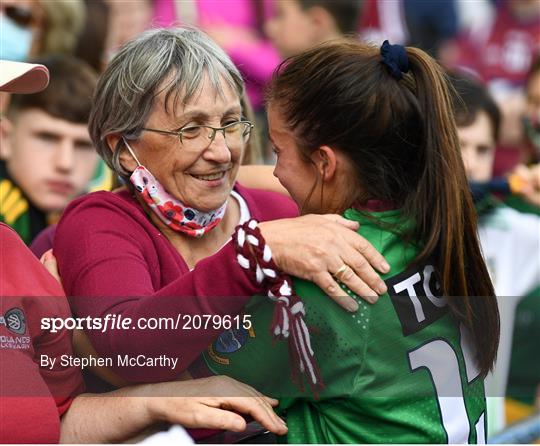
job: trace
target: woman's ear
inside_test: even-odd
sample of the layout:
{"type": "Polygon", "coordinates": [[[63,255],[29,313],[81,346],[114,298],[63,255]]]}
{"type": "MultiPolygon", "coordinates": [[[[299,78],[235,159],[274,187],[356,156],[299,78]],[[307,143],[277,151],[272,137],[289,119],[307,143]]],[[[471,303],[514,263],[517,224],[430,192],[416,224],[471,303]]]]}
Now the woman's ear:
{"type": "Polygon", "coordinates": [[[311,158],[317,169],[323,182],[328,182],[332,181],[336,173],[337,161],[336,155],[333,149],[328,146],[320,146],[317,150],[312,153],[311,158]]]}
{"type": "Polygon", "coordinates": [[[108,134],[105,139],[107,144],[109,148],[113,153],[117,150],[120,150],[119,160],[122,166],[125,170],[129,172],[133,172],[137,168],[138,164],[134,158],[130,151],[125,148],[125,143],[122,137],[118,134],[108,134]]]}

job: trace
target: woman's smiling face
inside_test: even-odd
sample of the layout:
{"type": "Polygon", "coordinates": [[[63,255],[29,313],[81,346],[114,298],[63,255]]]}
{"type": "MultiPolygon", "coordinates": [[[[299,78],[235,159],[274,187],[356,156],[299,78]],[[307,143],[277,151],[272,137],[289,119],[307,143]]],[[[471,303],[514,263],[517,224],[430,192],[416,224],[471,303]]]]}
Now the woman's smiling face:
{"type": "MultiPolygon", "coordinates": [[[[208,146],[206,142],[200,147],[189,147],[188,135],[183,137],[183,143],[178,136],[148,131],[143,131],[140,138],[135,141],[129,142],[139,160],[156,178],[169,193],[190,207],[206,212],[219,208],[228,198],[234,185],[245,146],[244,144],[228,147],[222,132],[216,132],[214,139],[208,146]]],[[[171,99],[165,108],[165,94],[159,95],[144,128],[168,131],[177,131],[182,128],[200,125],[220,127],[241,119],[242,113],[239,95],[228,83],[222,81],[221,86],[223,94],[219,94],[206,76],[198,92],[186,103],[178,102],[175,108],[171,99]]],[[[206,135],[212,134],[210,129],[203,129],[206,135]]]]}

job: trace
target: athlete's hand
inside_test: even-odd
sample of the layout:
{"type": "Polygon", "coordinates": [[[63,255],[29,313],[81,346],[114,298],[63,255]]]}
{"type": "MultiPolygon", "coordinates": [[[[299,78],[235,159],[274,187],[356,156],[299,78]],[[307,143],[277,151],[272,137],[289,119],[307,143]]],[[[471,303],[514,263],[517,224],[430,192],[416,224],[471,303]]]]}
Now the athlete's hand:
{"type": "Polygon", "coordinates": [[[355,311],[359,308],[355,300],[344,293],[336,281],[334,275],[339,272],[339,279],[356,294],[373,303],[377,300],[378,296],[386,292],[386,286],[374,269],[386,274],[390,269],[385,260],[366,239],[356,233],[359,225],[338,215],[306,215],[295,218],[278,220],[260,223],[259,227],[266,242],[271,248],[276,265],[283,271],[289,274],[314,282],[340,305],[350,311],[355,311]]]}
{"type": "Polygon", "coordinates": [[[213,377],[188,381],[163,383],[147,385],[144,391],[149,393],[146,399],[147,410],[152,421],[163,421],[179,424],[188,428],[200,428],[219,429],[240,432],[246,429],[246,421],[239,413],[249,415],[271,432],[283,436],[287,431],[286,423],[274,413],[273,408],[278,405],[278,401],[263,395],[251,387],[226,376],[215,376],[213,377]]]}

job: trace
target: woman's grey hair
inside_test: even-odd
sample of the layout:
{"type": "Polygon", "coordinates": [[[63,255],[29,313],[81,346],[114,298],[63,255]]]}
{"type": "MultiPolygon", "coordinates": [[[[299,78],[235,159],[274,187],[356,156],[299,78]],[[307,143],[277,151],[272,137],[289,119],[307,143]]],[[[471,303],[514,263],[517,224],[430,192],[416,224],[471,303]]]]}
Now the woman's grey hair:
{"type": "Polygon", "coordinates": [[[226,81],[237,93],[244,104],[244,84],[240,73],[225,52],[203,32],[192,28],[151,29],[124,45],[110,63],[100,78],[95,91],[92,111],[89,120],[89,132],[97,151],[111,169],[127,181],[130,175],[122,166],[119,159],[121,150],[124,148],[122,138],[113,152],[107,143],[106,136],[113,134],[119,134],[128,139],[138,138],[152,110],[156,97],[164,92],[164,106],[167,113],[171,102],[175,109],[178,102],[187,103],[197,92],[206,76],[219,94],[223,95],[222,81],[226,81]]]}

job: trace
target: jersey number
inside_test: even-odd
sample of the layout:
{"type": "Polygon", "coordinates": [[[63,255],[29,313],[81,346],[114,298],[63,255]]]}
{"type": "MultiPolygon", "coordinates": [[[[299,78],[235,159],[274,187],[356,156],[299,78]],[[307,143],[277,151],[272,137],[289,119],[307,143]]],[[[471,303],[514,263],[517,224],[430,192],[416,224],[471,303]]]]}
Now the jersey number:
{"type": "MultiPolygon", "coordinates": [[[[456,353],[452,347],[445,339],[433,339],[408,353],[410,367],[413,372],[423,368],[428,370],[436,393],[443,427],[447,435],[448,444],[467,444],[470,436],[470,425],[463,395],[459,365],[456,353]]],[[[461,343],[468,383],[472,382],[479,374],[468,337],[468,332],[461,325],[461,343]]],[[[483,412],[475,424],[477,443],[485,444],[485,436],[484,421],[485,413],[483,412]]]]}

